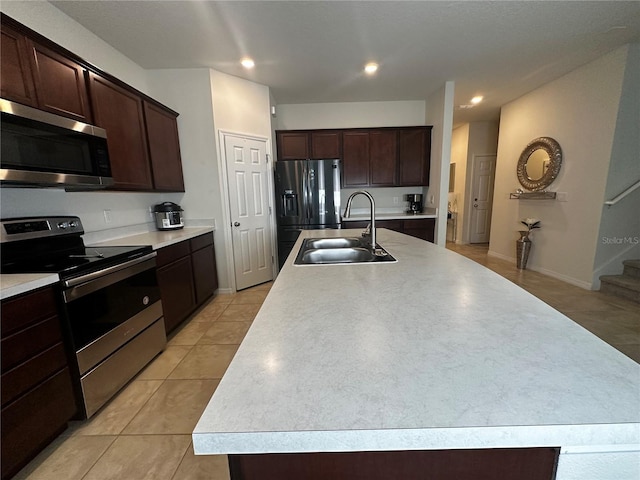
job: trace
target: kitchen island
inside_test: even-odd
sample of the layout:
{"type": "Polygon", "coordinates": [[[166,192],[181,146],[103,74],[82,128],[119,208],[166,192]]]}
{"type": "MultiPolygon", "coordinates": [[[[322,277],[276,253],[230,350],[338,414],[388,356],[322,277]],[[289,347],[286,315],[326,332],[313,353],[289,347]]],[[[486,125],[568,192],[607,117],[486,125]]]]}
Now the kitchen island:
{"type": "Polygon", "coordinates": [[[411,454],[423,451],[466,452],[560,449],[556,479],[637,480],[640,474],[640,366],[554,309],[506,279],[460,255],[424,241],[380,228],[377,242],[397,259],[397,263],[293,266],[293,261],[304,237],[358,235],[360,230],[304,231],[192,434],[195,454],[229,454],[233,478],[259,478],[241,475],[239,462],[279,456],[250,454],[292,454],[311,461],[315,452],[406,452],[401,461],[411,463],[411,454]]]}

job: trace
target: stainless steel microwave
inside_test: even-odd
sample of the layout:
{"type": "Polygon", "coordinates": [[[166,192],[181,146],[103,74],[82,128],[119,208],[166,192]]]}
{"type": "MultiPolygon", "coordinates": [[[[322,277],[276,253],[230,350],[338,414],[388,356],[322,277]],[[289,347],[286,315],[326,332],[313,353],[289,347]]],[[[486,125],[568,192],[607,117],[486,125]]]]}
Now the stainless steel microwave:
{"type": "Polygon", "coordinates": [[[3,99],[0,99],[1,122],[0,127],[1,136],[0,181],[5,186],[28,186],[63,187],[67,190],[105,188],[113,184],[108,152],[106,133],[104,129],[3,99]]]}

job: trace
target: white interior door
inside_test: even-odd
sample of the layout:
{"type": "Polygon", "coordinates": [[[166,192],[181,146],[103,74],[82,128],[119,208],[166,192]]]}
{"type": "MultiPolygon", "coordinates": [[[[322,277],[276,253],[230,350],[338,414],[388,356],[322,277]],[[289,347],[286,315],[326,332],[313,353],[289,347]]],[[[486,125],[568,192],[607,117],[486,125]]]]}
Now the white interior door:
{"type": "Polygon", "coordinates": [[[272,235],[269,211],[268,186],[269,171],[266,153],[266,141],[235,135],[226,134],[224,139],[228,178],[230,213],[236,289],[241,290],[273,279],[271,239],[272,235]]]}
{"type": "Polygon", "coordinates": [[[470,234],[470,243],[488,243],[490,235],[492,202],[495,176],[496,155],[478,155],[473,157],[472,174],[472,178],[470,234]]]}

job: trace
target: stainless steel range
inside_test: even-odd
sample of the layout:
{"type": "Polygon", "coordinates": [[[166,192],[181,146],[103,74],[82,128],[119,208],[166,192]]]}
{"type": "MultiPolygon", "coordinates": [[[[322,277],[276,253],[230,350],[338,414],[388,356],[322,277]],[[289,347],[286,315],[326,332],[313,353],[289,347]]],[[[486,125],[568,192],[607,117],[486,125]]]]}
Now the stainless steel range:
{"type": "Polygon", "coordinates": [[[155,268],[155,253],[151,247],[85,247],[81,235],[85,232],[79,217],[31,217],[27,218],[1,220],[0,239],[2,246],[1,270],[3,274],[16,273],[58,273],[60,280],[58,287],[60,304],[66,323],[67,342],[71,359],[75,360],[75,377],[79,408],[84,418],[90,417],[167,345],[162,306],[155,268]]]}

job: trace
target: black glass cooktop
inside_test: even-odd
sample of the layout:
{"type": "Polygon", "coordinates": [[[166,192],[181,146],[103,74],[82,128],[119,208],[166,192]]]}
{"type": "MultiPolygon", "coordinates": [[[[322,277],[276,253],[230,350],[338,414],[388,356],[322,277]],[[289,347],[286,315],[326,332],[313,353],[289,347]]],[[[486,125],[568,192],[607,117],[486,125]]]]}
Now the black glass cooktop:
{"type": "Polygon", "coordinates": [[[2,252],[2,273],[58,273],[61,278],[65,278],[95,271],[142,256],[152,251],[151,246],[142,246],[86,247],[82,246],[75,247],[61,251],[43,249],[36,255],[17,255],[13,258],[7,258],[7,252],[2,252]]]}

